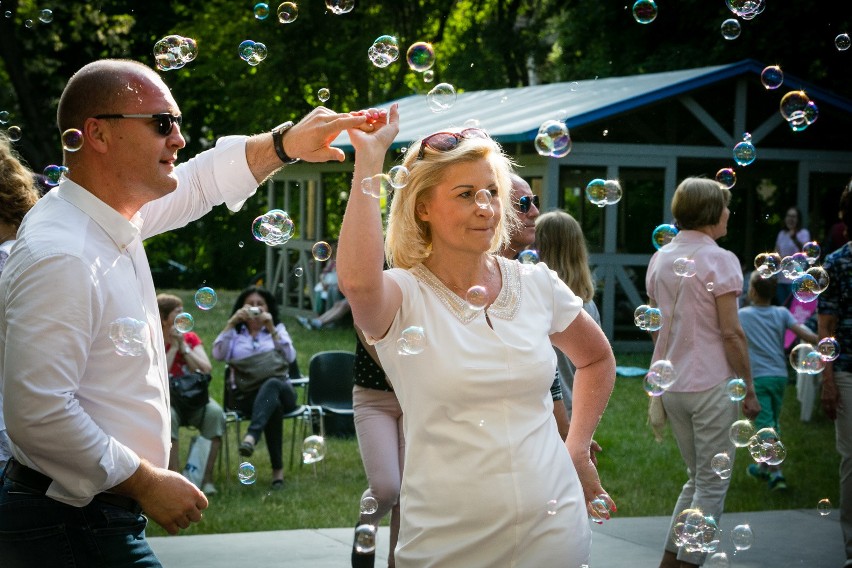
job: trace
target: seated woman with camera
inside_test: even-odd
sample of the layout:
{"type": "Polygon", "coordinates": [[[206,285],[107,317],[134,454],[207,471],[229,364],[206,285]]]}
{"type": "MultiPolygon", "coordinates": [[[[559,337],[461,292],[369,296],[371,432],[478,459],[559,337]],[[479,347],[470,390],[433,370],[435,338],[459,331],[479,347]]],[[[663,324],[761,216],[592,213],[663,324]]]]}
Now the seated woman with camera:
{"type": "Polygon", "coordinates": [[[277,301],[269,291],[259,287],[253,286],[242,291],[235,302],[232,313],[225,327],[213,343],[213,357],[228,363],[229,371],[226,376],[227,386],[226,407],[238,411],[252,421],[239,449],[241,456],[248,457],[253,454],[256,445],[264,432],[272,466],[272,489],[283,489],[283,415],[297,408],[297,397],[289,376],[288,367],[295,362],[296,351],[284,324],[279,321],[277,301]]]}
{"type": "MultiPolygon", "coordinates": [[[[169,461],[169,469],[179,472],[179,427],[184,426],[197,427],[201,436],[211,441],[209,454],[204,470],[201,488],[207,496],[217,492],[212,480],[213,466],[220,448],[225,426],[224,411],[216,401],[208,397],[206,405],[195,408],[184,408],[173,395],[171,401],[171,437],[172,443],[169,461]]],[[[175,328],[174,322],[177,315],[184,311],[182,300],[176,295],[161,293],[157,298],[170,378],[183,376],[196,371],[209,374],[212,366],[199,337],[192,331],[182,333],[175,328]]]]}

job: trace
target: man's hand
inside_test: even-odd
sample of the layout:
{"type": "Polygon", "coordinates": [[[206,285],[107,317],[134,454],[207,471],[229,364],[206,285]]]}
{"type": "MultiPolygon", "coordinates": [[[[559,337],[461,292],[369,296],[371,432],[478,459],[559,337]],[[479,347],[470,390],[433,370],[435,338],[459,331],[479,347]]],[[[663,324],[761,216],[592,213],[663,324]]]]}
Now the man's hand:
{"type": "Polygon", "coordinates": [[[130,478],[113,488],[114,492],[129,496],[138,501],[146,515],[163,527],[168,533],[174,535],[194,522],[200,521],[202,517],[202,510],[207,508],[208,502],[205,494],[180,474],[169,470],[155,467],[143,460],[139,467],[130,478]]]}
{"type": "Polygon", "coordinates": [[[308,162],[344,161],[346,155],[341,149],[332,147],[331,144],[343,130],[359,127],[368,121],[366,116],[347,113],[336,113],[325,107],[320,106],[314,109],[284,134],[282,144],[287,155],[308,162]]]}

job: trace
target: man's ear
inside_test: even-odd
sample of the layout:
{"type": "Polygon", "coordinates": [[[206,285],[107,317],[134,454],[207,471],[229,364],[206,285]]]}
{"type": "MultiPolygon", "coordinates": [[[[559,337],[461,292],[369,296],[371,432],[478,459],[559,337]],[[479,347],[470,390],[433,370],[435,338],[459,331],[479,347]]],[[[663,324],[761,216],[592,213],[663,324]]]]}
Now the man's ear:
{"type": "Polygon", "coordinates": [[[93,150],[99,153],[104,153],[108,150],[110,135],[111,135],[110,128],[106,121],[92,118],[87,118],[83,126],[84,144],[93,150]]]}

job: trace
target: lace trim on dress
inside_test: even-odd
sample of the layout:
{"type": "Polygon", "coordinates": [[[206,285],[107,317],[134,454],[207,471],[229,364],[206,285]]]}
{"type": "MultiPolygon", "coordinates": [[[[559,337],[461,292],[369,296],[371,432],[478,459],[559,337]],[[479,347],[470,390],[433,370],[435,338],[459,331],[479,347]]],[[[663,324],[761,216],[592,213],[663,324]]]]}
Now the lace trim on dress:
{"type": "MultiPolygon", "coordinates": [[[[496,255],[502,278],[502,285],[501,290],[494,302],[486,309],[487,315],[506,320],[513,320],[520,308],[521,298],[520,264],[496,255]]],[[[470,308],[465,299],[460,297],[448,287],[426,267],[421,263],[410,269],[415,278],[429,287],[435,294],[444,306],[463,324],[467,324],[474,320],[481,310],[470,308]]]]}

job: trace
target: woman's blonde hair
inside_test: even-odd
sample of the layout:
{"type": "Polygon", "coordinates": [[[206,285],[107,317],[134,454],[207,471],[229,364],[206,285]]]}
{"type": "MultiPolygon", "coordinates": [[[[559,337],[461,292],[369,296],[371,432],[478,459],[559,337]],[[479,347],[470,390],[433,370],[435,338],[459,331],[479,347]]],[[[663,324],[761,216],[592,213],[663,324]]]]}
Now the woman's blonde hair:
{"type": "Polygon", "coordinates": [[[495,174],[499,199],[502,211],[489,252],[496,252],[509,242],[510,229],[518,220],[511,203],[511,184],[510,175],[513,165],[510,159],[506,156],[497,142],[490,138],[463,138],[454,149],[441,152],[428,147],[424,148],[423,159],[419,158],[422,139],[411,144],[401,164],[410,171],[406,186],[394,191],[388,217],[385,246],[385,252],[388,266],[408,269],[430,257],[432,243],[429,224],[419,219],[417,203],[429,201],[431,189],[443,181],[444,172],[448,167],[461,163],[472,162],[483,159],[488,160],[495,174]]]}
{"type": "Polygon", "coordinates": [[[693,230],[718,223],[725,208],[729,204],[731,196],[730,190],[726,189],[714,180],[696,177],[690,177],[683,180],[678,186],[674,194],[671,205],[671,210],[679,229],[693,230]]]}
{"type": "Polygon", "coordinates": [[[594,298],[594,284],[588,261],[587,245],[580,225],[573,216],[563,211],[552,211],[540,215],[535,221],[535,241],[540,260],[557,273],[560,279],[579,297],[586,303],[594,298]]]}
{"type": "Polygon", "coordinates": [[[39,193],[35,185],[34,175],[27,167],[23,165],[8,139],[5,135],[0,134],[0,221],[16,227],[20,225],[24,216],[35,204],[39,198],[39,193]]]}

